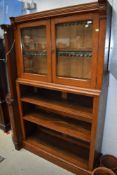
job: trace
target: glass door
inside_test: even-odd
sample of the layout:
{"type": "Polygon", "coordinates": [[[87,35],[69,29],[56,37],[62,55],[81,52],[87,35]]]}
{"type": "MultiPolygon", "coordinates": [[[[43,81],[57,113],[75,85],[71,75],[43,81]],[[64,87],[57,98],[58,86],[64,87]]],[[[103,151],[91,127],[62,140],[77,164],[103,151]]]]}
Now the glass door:
{"type": "Polygon", "coordinates": [[[48,21],[35,22],[27,24],[23,24],[21,25],[19,30],[20,36],[20,55],[21,73],[21,77],[26,78],[32,79],[34,80],[51,81],[51,60],[50,43],[50,21],[46,20],[48,21]]]}
{"type": "Polygon", "coordinates": [[[53,69],[54,74],[53,77],[54,82],[59,83],[84,87],[93,87],[95,86],[96,76],[96,64],[97,58],[98,36],[98,25],[98,21],[95,16],[90,15],[86,16],[79,15],[77,16],[67,17],[54,19],[52,23],[53,39],[52,47],[53,53],[52,52],[53,64],[54,64],[53,69]]]}

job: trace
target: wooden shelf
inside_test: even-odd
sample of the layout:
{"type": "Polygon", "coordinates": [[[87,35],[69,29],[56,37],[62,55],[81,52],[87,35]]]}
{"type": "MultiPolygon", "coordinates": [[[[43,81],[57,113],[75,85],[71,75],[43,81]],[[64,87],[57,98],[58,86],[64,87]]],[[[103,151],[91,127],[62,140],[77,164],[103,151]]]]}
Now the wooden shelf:
{"type": "Polygon", "coordinates": [[[43,112],[39,112],[38,110],[38,113],[32,113],[28,115],[25,115],[23,118],[26,120],[39,125],[45,127],[49,129],[50,127],[53,130],[57,131],[64,134],[68,135],[75,138],[80,139],[87,142],[90,142],[90,138],[91,134],[89,124],[88,125],[83,122],[83,123],[79,121],[78,123],[76,120],[76,124],[68,121],[69,120],[62,119],[64,118],[57,117],[54,115],[50,114],[46,112],[45,113],[43,112]]]}
{"type": "Polygon", "coordinates": [[[19,78],[16,80],[17,84],[21,85],[32,86],[40,88],[45,88],[49,90],[53,90],[62,91],[68,93],[78,94],[88,96],[95,97],[99,97],[101,93],[101,91],[96,89],[93,89],[81,88],[73,86],[69,86],[65,85],[52,83],[39,81],[26,79],[24,78],[19,78]]]}
{"type": "Polygon", "coordinates": [[[48,133],[52,136],[55,136],[57,138],[62,139],[67,142],[77,145],[78,145],[79,148],[79,146],[83,148],[81,149],[87,149],[89,153],[89,151],[90,143],[87,143],[78,139],[79,138],[75,138],[65,135],[66,134],[61,134],[58,132],[54,131],[54,132],[51,130],[49,130],[49,133],[47,128],[43,128],[44,133],[45,133],[49,134],[48,133]]]}
{"type": "Polygon", "coordinates": [[[23,49],[23,51],[29,52],[33,52],[31,51],[36,52],[47,52],[47,48],[44,49],[40,48],[38,49],[23,49]]]}
{"type": "Polygon", "coordinates": [[[92,110],[86,107],[82,107],[77,105],[66,103],[68,102],[63,101],[59,101],[47,99],[40,98],[32,96],[29,96],[21,98],[22,103],[23,102],[26,102],[32,104],[34,104],[40,107],[45,109],[50,110],[53,112],[55,112],[59,114],[61,114],[65,116],[67,115],[68,117],[77,119],[91,123],[92,122],[92,118],[93,114],[92,115],[92,110]]]}
{"type": "Polygon", "coordinates": [[[94,49],[90,48],[77,48],[79,49],[73,48],[57,48],[57,51],[92,51],[94,49]]]}
{"type": "Polygon", "coordinates": [[[25,50],[24,50],[23,54],[25,57],[28,56],[47,56],[47,51],[43,50],[37,50],[39,51],[35,50],[27,50],[29,51],[25,50]]]}
{"type": "Polygon", "coordinates": [[[42,132],[39,130],[38,132],[34,133],[35,134],[31,136],[26,139],[26,141],[24,141],[24,146],[35,147],[37,151],[35,152],[40,152],[40,154],[44,153],[45,154],[51,156],[55,159],[57,159],[61,161],[66,162],[70,164],[72,164],[72,166],[74,166],[82,168],[88,169],[88,150],[86,149],[81,149],[83,148],[77,145],[73,144],[72,144],[61,139],[55,137],[55,136],[42,132]]]}

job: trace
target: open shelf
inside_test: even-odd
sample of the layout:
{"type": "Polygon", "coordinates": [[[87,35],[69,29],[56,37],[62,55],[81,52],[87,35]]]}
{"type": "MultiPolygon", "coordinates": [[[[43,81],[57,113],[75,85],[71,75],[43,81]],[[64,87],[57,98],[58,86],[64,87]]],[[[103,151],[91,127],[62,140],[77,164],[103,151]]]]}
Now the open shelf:
{"type": "Polygon", "coordinates": [[[26,102],[32,104],[34,104],[42,108],[42,109],[44,108],[48,110],[50,110],[59,114],[66,115],[69,117],[81,120],[86,121],[90,123],[92,122],[92,118],[90,110],[88,108],[82,107],[75,105],[70,104],[64,101],[59,101],[53,100],[42,98],[37,97],[33,96],[29,96],[21,98],[22,103],[23,102],[26,102]]]}
{"type": "Polygon", "coordinates": [[[45,134],[46,132],[48,135],[48,133],[52,136],[54,136],[59,139],[63,139],[65,141],[69,142],[73,144],[78,145],[79,148],[79,146],[82,147],[83,149],[87,149],[89,152],[89,148],[90,144],[91,143],[85,142],[77,138],[74,138],[70,136],[54,131],[53,133],[53,131],[49,129],[49,133],[47,127],[46,129],[43,129],[45,134]]]}
{"type": "MultiPolygon", "coordinates": [[[[35,130],[36,131],[32,133],[34,134],[28,135],[27,133],[27,137],[25,141],[24,140],[24,145],[33,146],[41,153],[43,153],[42,152],[52,156],[57,159],[61,160],[62,161],[68,162],[73,165],[82,168],[88,169],[88,160],[89,156],[88,149],[84,147],[78,146],[78,144],[74,144],[67,141],[62,138],[56,136],[56,132],[53,134],[51,134],[50,130],[46,130],[42,128],[36,127],[36,125],[34,125],[35,130]]],[[[26,132],[28,131],[26,128],[26,132]]]]}
{"type": "Polygon", "coordinates": [[[21,97],[20,96],[22,102],[25,102],[36,105],[41,108],[45,110],[46,110],[72,118],[77,119],[91,123],[92,122],[93,114],[93,97],[76,94],[69,93],[65,93],[61,91],[51,90],[42,88],[32,87],[33,86],[20,85],[21,97]]]}
{"type": "Polygon", "coordinates": [[[32,112],[26,115],[23,116],[24,120],[29,121],[31,122],[47,128],[49,129],[50,128],[55,131],[57,131],[64,134],[68,135],[72,137],[80,139],[87,142],[90,142],[91,132],[91,128],[90,124],[86,123],[87,122],[82,122],[78,120],[71,119],[67,117],[62,117],[59,115],[53,114],[45,111],[39,110],[34,112],[32,112]]]}

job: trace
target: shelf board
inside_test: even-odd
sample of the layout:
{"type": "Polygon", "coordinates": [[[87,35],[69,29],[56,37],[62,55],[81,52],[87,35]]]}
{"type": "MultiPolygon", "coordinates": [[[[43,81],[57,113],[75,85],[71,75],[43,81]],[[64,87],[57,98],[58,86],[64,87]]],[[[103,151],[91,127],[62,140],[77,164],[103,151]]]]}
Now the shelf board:
{"type": "Polygon", "coordinates": [[[47,48],[44,49],[40,48],[38,49],[23,49],[23,51],[30,52],[47,52],[47,48]]]}
{"type": "Polygon", "coordinates": [[[46,133],[46,134],[39,132],[38,132],[34,134],[34,135],[27,138],[25,142],[24,140],[24,146],[27,145],[31,147],[35,147],[36,153],[39,151],[39,152],[43,154],[44,153],[47,158],[47,154],[48,155],[52,158],[57,159],[60,161],[66,162],[67,163],[73,166],[82,168],[87,169],[88,169],[88,150],[83,148],[83,150],[80,146],[71,144],[66,142],[61,139],[59,139],[46,133]],[[74,150],[73,148],[74,146],[74,150]]]}
{"type": "Polygon", "coordinates": [[[101,91],[96,89],[91,89],[83,88],[72,86],[65,85],[52,83],[39,81],[26,79],[24,78],[19,78],[15,81],[20,85],[25,85],[32,86],[36,87],[49,89],[52,90],[62,91],[68,93],[78,94],[92,97],[99,97],[101,93],[101,91]]]}
{"type": "Polygon", "coordinates": [[[55,115],[52,116],[51,114],[42,112],[37,112],[39,113],[32,113],[28,115],[26,115],[23,117],[24,119],[33,123],[35,123],[41,126],[48,128],[48,129],[51,128],[51,129],[56,131],[70,136],[75,138],[80,139],[87,142],[90,142],[90,139],[91,133],[89,129],[91,129],[88,126],[83,123],[79,122],[79,125],[77,122],[76,126],[74,123],[68,123],[68,121],[63,120],[63,116],[61,119],[56,117],[55,115]]]}
{"type": "Polygon", "coordinates": [[[59,114],[63,114],[61,115],[67,116],[71,118],[77,119],[91,123],[92,121],[92,117],[93,115],[91,111],[92,111],[92,110],[86,107],[82,107],[77,105],[67,103],[67,102],[52,100],[48,99],[44,99],[32,96],[29,96],[21,98],[21,101],[24,102],[25,102],[39,106],[41,108],[47,109],[47,110],[58,113],[59,114]]]}
{"type": "Polygon", "coordinates": [[[68,136],[64,134],[59,134],[61,133],[54,131],[54,132],[51,130],[49,130],[46,128],[41,129],[43,128],[40,129],[44,131],[44,133],[49,134],[52,136],[54,136],[59,139],[62,139],[67,142],[80,146],[84,149],[88,149],[87,150],[89,153],[90,143],[87,143],[78,139],[68,136]]]}
{"type": "Polygon", "coordinates": [[[94,49],[90,48],[77,48],[79,49],[73,48],[57,48],[57,51],[92,51],[94,49]]]}

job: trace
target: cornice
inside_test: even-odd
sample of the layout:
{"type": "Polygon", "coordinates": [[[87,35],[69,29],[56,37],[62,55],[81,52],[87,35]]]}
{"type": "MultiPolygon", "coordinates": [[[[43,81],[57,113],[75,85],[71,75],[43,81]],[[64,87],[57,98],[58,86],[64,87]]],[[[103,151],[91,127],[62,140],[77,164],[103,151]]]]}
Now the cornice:
{"type": "Polygon", "coordinates": [[[108,1],[104,0],[99,0],[98,2],[83,4],[72,6],[61,8],[51,10],[40,12],[30,14],[17,17],[11,17],[11,22],[12,24],[17,23],[15,24],[31,21],[38,20],[42,18],[45,19],[54,17],[61,16],[69,14],[83,13],[98,12],[100,13],[101,11],[106,12],[106,2],[108,1]]]}

